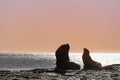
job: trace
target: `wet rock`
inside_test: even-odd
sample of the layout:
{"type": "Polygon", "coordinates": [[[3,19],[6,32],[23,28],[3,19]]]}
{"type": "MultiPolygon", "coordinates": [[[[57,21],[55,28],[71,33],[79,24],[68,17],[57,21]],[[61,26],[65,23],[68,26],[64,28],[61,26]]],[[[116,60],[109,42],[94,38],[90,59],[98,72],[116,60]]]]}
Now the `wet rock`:
{"type": "Polygon", "coordinates": [[[120,64],[111,64],[113,65],[108,65],[103,67],[102,69],[105,70],[111,70],[116,71],[120,71],[120,64]]]}

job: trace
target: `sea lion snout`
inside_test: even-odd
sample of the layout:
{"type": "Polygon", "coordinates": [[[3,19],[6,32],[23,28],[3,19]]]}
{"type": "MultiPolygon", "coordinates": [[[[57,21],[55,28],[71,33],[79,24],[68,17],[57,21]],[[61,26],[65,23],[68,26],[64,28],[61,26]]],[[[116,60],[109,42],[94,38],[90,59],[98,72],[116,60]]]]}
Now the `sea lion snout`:
{"type": "Polygon", "coordinates": [[[86,48],[83,49],[84,53],[89,53],[89,50],[86,48]]]}

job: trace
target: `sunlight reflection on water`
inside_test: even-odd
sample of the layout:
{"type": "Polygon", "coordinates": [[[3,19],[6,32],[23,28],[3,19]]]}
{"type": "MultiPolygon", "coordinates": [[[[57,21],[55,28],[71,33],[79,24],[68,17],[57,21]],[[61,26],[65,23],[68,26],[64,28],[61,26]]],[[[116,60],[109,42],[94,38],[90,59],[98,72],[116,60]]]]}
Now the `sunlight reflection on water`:
{"type": "MultiPolygon", "coordinates": [[[[55,63],[56,65],[56,58],[54,53],[44,54],[40,54],[36,53],[38,54],[0,54],[0,69],[27,69],[42,68],[54,68],[56,67],[55,63]]],[[[102,66],[114,64],[120,64],[120,54],[112,53],[114,54],[100,53],[92,53],[90,54],[92,58],[92,59],[101,63],[102,65],[102,66]]],[[[70,58],[70,61],[77,63],[81,65],[81,68],[83,68],[82,54],[80,53],[71,53],[69,54],[70,58]]]]}

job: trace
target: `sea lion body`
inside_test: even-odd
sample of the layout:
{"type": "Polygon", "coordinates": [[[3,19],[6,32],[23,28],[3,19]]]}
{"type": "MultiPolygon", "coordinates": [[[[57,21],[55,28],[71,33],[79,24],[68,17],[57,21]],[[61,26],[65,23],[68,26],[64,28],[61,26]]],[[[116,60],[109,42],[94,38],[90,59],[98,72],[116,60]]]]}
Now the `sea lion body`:
{"type": "Polygon", "coordinates": [[[84,69],[86,70],[87,69],[100,70],[102,69],[102,67],[101,63],[97,62],[93,60],[92,59],[89,54],[89,50],[85,48],[84,47],[84,52],[82,56],[83,61],[84,65],[84,69]]]}

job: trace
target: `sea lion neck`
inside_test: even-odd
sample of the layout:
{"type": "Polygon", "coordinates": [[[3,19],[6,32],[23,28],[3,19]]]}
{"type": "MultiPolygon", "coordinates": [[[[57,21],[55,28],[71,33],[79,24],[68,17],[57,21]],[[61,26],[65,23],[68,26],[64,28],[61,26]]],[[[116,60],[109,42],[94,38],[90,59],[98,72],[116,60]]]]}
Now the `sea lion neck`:
{"type": "Polygon", "coordinates": [[[82,57],[83,58],[85,58],[82,60],[92,60],[89,54],[90,54],[89,50],[86,48],[84,48],[83,51],[84,51],[82,57]]]}

